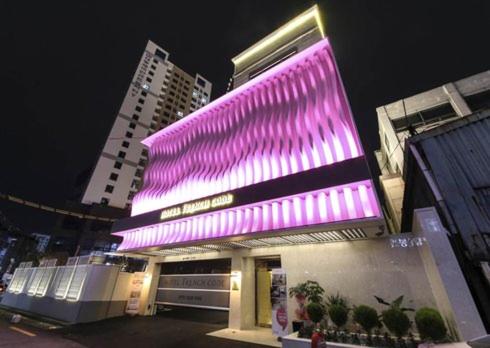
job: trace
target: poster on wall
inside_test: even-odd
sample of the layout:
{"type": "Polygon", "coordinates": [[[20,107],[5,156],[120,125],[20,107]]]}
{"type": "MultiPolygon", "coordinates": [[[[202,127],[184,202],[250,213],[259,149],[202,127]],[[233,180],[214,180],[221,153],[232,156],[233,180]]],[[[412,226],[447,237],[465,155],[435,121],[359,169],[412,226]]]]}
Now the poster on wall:
{"type": "Polygon", "coordinates": [[[126,313],[133,315],[138,314],[139,310],[141,292],[143,287],[145,272],[135,272],[132,279],[130,286],[130,293],[126,308],[126,313]]]}
{"type": "Polygon", "coordinates": [[[287,295],[286,274],[283,269],[272,269],[271,293],[272,311],[272,330],[274,335],[281,337],[288,335],[288,327],[287,304],[287,295]]]}

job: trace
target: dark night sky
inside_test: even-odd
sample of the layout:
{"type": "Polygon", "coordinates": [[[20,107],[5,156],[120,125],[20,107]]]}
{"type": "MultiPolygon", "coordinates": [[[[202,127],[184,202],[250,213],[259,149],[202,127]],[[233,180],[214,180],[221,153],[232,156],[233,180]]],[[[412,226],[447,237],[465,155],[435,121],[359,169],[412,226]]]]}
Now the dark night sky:
{"type": "MultiPolygon", "coordinates": [[[[136,2],[110,1],[33,1],[29,4],[21,1],[0,1],[0,80],[1,84],[0,173],[0,191],[28,199],[61,207],[70,194],[77,174],[93,165],[122,101],[147,40],[151,39],[169,52],[171,61],[190,73],[198,72],[214,83],[213,99],[223,94],[232,71],[231,58],[313,4],[313,1],[290,1],[282,0],[234,1],[140,1],[136,2]]],[[[489,29],[490,1],[417,1],[331,0],[320,2],[327,28],[366,152],[373,164],[373,152],[378,146],[376,107],[448,82],[488,69],[490,64],[489,29]]],[[[29,231],[48,232],[54,216],[1,201],[0,209],[17,225],[29,231]]]]}

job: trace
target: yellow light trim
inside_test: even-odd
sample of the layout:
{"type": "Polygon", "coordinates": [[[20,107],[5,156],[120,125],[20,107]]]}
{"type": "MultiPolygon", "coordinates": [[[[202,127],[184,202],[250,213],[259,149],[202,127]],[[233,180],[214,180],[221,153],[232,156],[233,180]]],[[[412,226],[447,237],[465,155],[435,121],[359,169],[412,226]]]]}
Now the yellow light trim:
{"type": "Polygon", "coordinates": [[[247,59],[256,54],[260,51],[271,45],[282,37],[293,31],[312,18],[315,18],[318,27],[322,38],[325,37],[323,26],[320,14],[317,5],[316,5],[305,12],[301,15],[295,18],[279,29],[276,32],[272,33],[270,37],[263,39],[264,41],[260,42],[254,47],[251,48],[240,55],[234,58],[232,58],[232,62],[237,65],[247,59]]]}

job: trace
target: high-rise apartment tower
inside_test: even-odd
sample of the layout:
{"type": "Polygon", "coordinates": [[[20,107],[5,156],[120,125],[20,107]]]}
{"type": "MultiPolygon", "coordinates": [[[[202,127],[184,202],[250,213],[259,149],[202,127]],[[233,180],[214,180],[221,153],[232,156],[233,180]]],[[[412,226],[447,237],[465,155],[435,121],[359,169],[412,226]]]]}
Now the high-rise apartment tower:
{"type": "Polygon", "coordinates": [[[147,154],[141,140],[198,109],[210,101],[212,84],[199,74],[192,76],[169,61],[169,53],[164,50],[149,40],[113,125],[96,164],[82,198],[82,204],[102,204],[123,209],[130,204],[133,196],[140,186],[143,172],[147,159],[147,154]]]}

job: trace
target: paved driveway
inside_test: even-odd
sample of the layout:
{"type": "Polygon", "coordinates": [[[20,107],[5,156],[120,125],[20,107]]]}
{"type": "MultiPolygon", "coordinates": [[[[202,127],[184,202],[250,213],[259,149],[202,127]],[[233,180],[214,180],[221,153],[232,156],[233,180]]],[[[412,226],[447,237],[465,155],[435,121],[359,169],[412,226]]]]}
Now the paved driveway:
{"type": "Polygon", "coordinates": [[[208,347],[217,348],[260,348],[265,346],[223,339],[206,335],[207,333],[227,327],[227,312],[212,311],[193,309],[177,309],[151,317],[120,317],[93,323],[77,325],[61,329],[57,332],[63,337],[74,341],[88,347],[102,347],[121,348],[125,347],[138,348],[149,347],[182,348],[195,347],[204,348],[208,347]]]}

